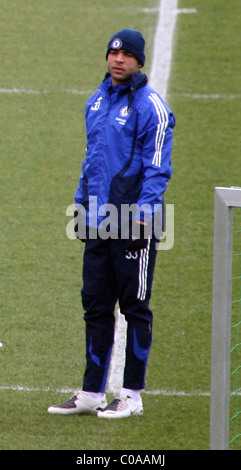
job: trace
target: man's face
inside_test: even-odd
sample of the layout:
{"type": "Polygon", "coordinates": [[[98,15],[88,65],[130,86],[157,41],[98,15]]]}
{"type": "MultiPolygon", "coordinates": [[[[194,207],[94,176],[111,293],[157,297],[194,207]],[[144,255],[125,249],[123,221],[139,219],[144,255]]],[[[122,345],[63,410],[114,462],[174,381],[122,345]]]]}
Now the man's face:
{"type": "Polygon", "coordinates": [[[122,49],[115,50],[111,49],[109,53],[107,59],[107,64],[108,70],[111,76],[113,85],[120,85],[130,80],[132,74],[136,73],[140,70],[141,66],[136,58],[129,52],[122,49]]]}

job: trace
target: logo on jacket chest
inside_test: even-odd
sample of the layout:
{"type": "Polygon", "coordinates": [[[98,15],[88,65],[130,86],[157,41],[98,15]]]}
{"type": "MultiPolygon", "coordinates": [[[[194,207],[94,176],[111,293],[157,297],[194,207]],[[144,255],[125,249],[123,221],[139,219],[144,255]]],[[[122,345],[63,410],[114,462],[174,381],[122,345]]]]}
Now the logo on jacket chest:
{"type": "MultiPolygon", "coordinates": [[[[115,120],[121,125],[125,125],[128,117],[130,115],[131,111],[131,109],[127,106],[122,106],[117,113],[117,117],[116,115],[115,120]]],[[[91,107],[90,109],[95,112],[99,110],[101,105],[101,101],[103,97],[101,97],[103,96],[99,97],[91,107]]]]}
{"type": "Polygon", "coordinates": [[[119,112],[119,116],[116,117],[116,119],[119,123],[121,125],[125,125],[127,119],[126,119],[131,112],[131,109],[127,107],[129,106],[125,106],[121,108],[119,112]]]}

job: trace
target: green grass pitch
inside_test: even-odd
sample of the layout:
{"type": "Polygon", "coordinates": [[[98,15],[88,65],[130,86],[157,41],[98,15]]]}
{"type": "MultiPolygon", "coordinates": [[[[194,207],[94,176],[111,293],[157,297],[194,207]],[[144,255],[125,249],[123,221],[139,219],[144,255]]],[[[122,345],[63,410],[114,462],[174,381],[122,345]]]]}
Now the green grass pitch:
{"type": "Polygon", "coordinates": [[[2,0],[0,9],[1,59],[0,98],[1,102],[0,177],[0,341],[4,344],[0,351],[1,375],[0,385],[1,413],[0,449],[54,450],[75,449],[205,450],[209,448],[209,393],[210,388],[213,198],[215,186],[240,186],[240,85],[239,62],[240,46],[239,0],[179,0],[179,8],[196,8],[196,13],[180,13],[177,18],[173,49],[173,57],[167,100],[175,113],[177,121],[173,154],[173,175],[165,201],[175,206],[175,240],[173,249],[158,253],[152,300],[154,316],[154,341],[150,356],[146,385],[147,390],[164,390],[176,393],[159,395],[143,394],[144,415],[139,418],[108,423],[93,417],[65,417],[48,415],[46,411],[49,405],[65,400],[69,395],[55,391],[62,389],[75,389],[80,386],[85,362],[84,326],[80,295],[83,245],[77,241],[70,241],[66,236],[66,208],[72,203],[85,150],[84,113],[85,102],[101,81],[106,71],[105,58],[106,45],[113,32],[126,26],[142,30],[147,42],[147,61],[144,71],[150,73],[153,40],[157,22],[158,0],[124,0],[118,3],[110,1],[51,0],[2,0]],[[24,90],[32,93],[17,93],[12,90],[24,90]],[[25,390],[14,390],[19,385],[25,390]]]}

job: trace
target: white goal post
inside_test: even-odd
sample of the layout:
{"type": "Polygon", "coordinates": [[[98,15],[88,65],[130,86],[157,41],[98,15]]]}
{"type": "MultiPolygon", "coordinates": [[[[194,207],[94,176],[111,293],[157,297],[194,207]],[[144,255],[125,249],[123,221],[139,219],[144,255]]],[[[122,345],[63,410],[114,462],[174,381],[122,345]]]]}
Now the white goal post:
{"type": "Polygon", "coordinates": [[[216,187],[214,198],[214,230],[213,253],[213,274],[212,297],[212,340],[211,363],[211,388],[210,411],[210,450],[227,450],[229,447],[229,415],[230,393],[230,353],[231,331],[232,279],[232,259],[233,237],[233,209],[241,207],[241,188],[232,188],[216,187]]]}

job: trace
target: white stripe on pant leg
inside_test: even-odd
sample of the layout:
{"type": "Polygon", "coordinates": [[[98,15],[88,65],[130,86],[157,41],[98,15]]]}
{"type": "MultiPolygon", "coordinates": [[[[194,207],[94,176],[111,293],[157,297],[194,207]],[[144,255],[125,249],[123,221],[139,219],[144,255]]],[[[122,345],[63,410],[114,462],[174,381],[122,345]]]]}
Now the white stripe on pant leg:
{"type": "Polygon", "coordinates": [[[141,250],[140,254],[139,263],[139,287],[137,297],[137,299],[142,300],[144,300],[146,295],[147,285],[147,272],[149,259],[150,243],[150,238],[146,249],[141,250]]]}
{"type": "Polygon", "coordinates": [[[137,295],[137,299],[142,300],[142,291],[144,279],[143,278],[143,272],[145,261],[145,255],[144,250],[141,250],[140,254],[139,263],[139,286],[137,295]]]}

